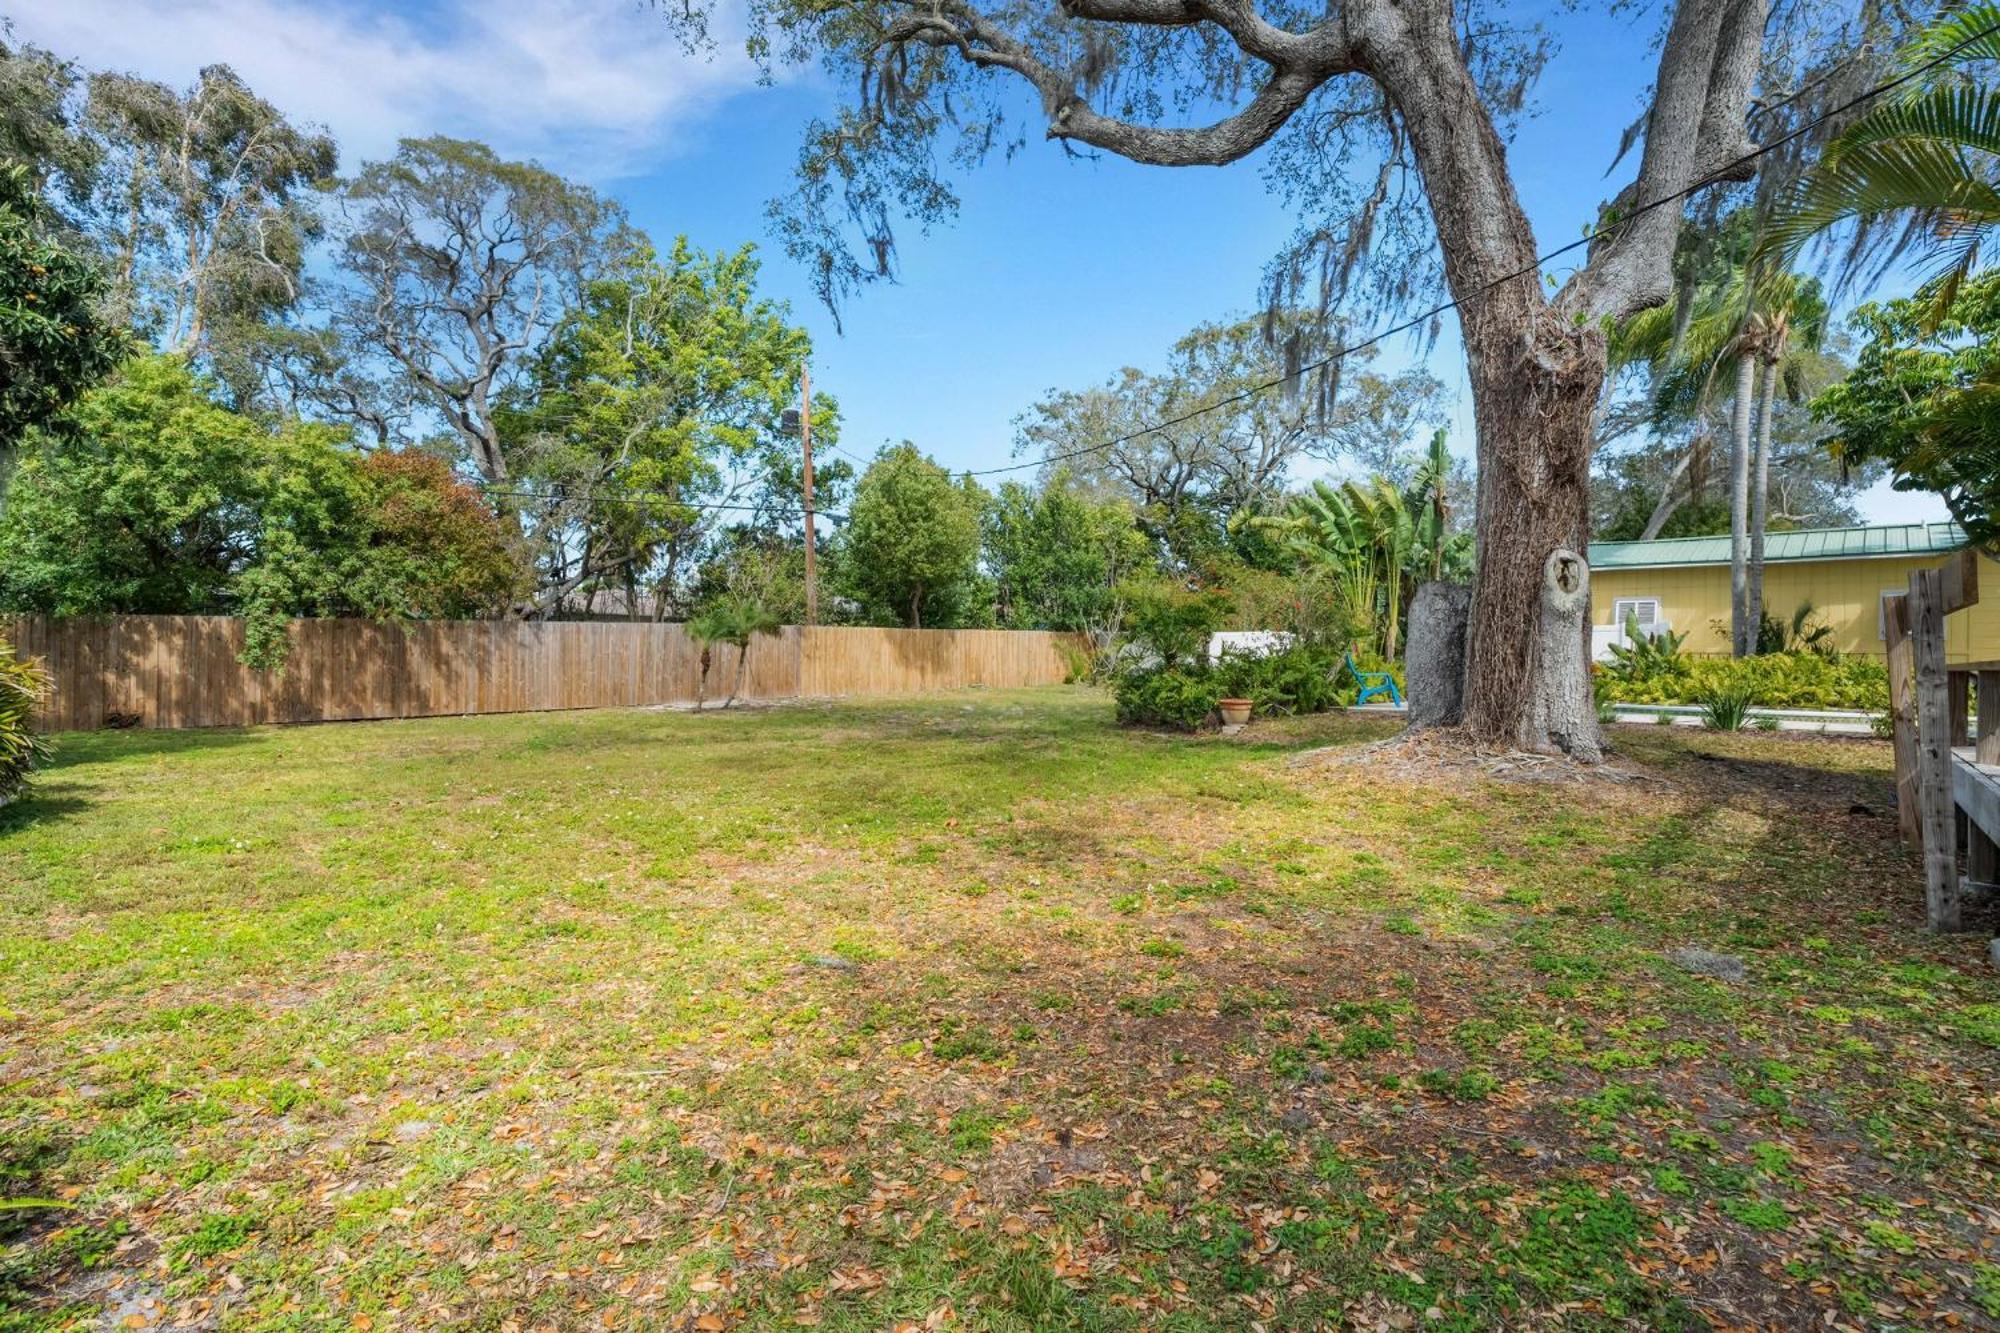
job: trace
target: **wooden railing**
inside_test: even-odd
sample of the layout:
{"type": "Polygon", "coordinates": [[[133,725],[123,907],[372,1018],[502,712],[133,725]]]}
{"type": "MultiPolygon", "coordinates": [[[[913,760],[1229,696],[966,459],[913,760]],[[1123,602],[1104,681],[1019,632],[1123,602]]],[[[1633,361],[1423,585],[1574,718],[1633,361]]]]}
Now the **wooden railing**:
{"type": "MultiPolygon", "coordinates": [[[[1925,869],[1927,918],[1932,930],[1955,931],[1961,928],[1963,887],[1958,867],[1959,804],[1956,765],[1973,759],[1955,753],[1967,744],[1972,685],[1977,680],[1979,741],[1974,753],[2000,763],[2000,663],[1972,663],[1953,668],[1947,665],[1945,617],[1979,602],[1976,553],[1965,549],[1937,568],[1913,571],[1906,592],[1884,595],[1884,615],[1899,827],[1905,841],[1922,849],[1925,869]]],[[[1969,877],[1986,883],[1994,879],[2000,830],[1965,821],[1969,877]]]]}

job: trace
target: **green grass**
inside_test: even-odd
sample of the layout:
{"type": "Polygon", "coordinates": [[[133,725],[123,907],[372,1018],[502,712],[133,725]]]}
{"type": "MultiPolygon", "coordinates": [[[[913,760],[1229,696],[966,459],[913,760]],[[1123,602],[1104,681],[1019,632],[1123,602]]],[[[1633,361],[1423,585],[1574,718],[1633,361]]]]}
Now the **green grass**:
{"type": "Polygon", "coordinates": [[[605,712],[227,732],[69,736],[32,797],[0,818],[0,1197],[57,1197],[75,1210],[0,1210],[0,1329],[87,1326],[110,1290],[150,1283],[226,1328],[611,1327],[1064,1329],[1534,1326],[1698,1328],[1751,1309],[1780,1326],[2000,1318],[2000,1271],[1977,1245],[2000,1185],[1987,1128],[2000,1097],[2000,993],[1977,940],[1922,932],[1920,869],[1868,807],[1887,810],[1886,745],[1621,727],[1616,742],[1653,782],[1548,784],[1292,760],[1296,751],[1381,738],[1384,724],[1335,717],[1262,724],[1231,740],[1118,731],[1101,694],[1053,689],[721,713],[605,712]],[[1686,944],[1741,954],[1753,980],[1737,987],[1681,972],[1664,955],[1686,944]]]}

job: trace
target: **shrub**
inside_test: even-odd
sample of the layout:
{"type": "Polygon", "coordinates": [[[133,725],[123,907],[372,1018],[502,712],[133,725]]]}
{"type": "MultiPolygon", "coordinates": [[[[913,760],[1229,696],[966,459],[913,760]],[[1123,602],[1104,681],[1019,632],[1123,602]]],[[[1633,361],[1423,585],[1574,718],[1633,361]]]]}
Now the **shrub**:
{"type": "Polygon", "coordinates": [[[1270,716],[1316,713],[1351,703],[1357,694],[1356,682],[1342,670],[1342,654],[1327,648],[1295,647],[1271,654],[1227,654],[1214,666],[1198,658],[1173,665],[1157,664],[1128,669],[1112,685],[1120,723],[1196,730],[1205,724],[1221,698],[1230,697],[1250,698],[1259,714],[1270,716]]]}
{"type": "Polygon", "coordinates": [[[1627,644],[1609,644],[1609,673],[1622,679],[1639,680],[1675,674],[1685,669],[1687,659],[1682,649],[1687,634],[1664,630],[1654,636],[1640,632],[1635,616],[1626,623],[1627,644]]]}
{"type": "Polygon", "coordinates": [[[1130,725],[1163,726],[1192,731],[1204,726],[1224,692],[1217,672],[1197,665],[1184,667],[1155,666],[1132,669],[1121,674],[1113,686],[1119,722],[1130,725]]]}
{"type": "Polygon", "coordinates": [[[1714,687],[1704,692],[1696,701],[1701,705],[1703,724],[1712,730],[1735,731],[1742,729],[1753,701],[1751,690],[1743,683],[1714,687]]]}
{"type": "Polygon", "coordinates": [[[1223,626],[1233,604],[1227,596],[1216,592],[1192,592],[1161,581],[1127,585],[1123,590],[1128,602],[1126,625],[1131,641],[1165,667],[1204,663],[1210,638],[1223,626]]]}
{"type": "Polygon", "coordinates": [[[48,688],[48,676],[38,664],[18,658],[8,644],[0,640],[0,806],[4,806],[21,793],[31,770],[40,764],[48,754],[47,741],[34,730],[34,715],[48,688]]]}
{"type": "Polygon", "coordinates": [[[1271,654],[1225,654],[1216,668],[1225,696],[1251,699],[1258,713],[1268,716],[1318,713],[1354,702],[1359,686],[1343,668],[1343,654],[1325,647],[1295,647],[1271,654]]]}
{"type": "Polygon", "coordinates": [[[1682,658],[1679,663],[1644,675],[1624,669],[1617,660],[1602,669],[1604,697],[1620,703],[1657,704],[1695,704],[1716,690],[1744,687],[1760,706],[1782,708],[1852,709],[1878,711],[1887,708],[1887,672],[1880,659],[1859,656],[1835,657],[1808,650],[1735,659],[1719,658],[1682,658]]]}

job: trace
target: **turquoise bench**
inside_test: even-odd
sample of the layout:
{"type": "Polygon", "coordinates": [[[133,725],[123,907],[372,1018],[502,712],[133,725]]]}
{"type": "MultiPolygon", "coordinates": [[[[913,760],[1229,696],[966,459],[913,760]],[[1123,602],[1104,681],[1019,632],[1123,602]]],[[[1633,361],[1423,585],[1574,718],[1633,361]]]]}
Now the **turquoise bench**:
{"type": "Polygon", "coordinates": [[[1345,668],[1354,675],[1361,688],[1356,705],[1366,705],[1370,699],[1386,693],[1396,705],[1401,706],[1404,701],[1392,674],[1388,672],[1360,670],[1350,653],[1345,656],[1345,668]]]}

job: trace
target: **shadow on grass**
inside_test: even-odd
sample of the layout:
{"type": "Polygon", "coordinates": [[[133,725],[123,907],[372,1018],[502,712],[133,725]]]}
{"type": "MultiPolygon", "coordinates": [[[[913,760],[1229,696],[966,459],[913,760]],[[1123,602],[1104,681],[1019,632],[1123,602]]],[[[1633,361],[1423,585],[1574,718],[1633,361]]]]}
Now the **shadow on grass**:
{"type": "Polygon", "coordinates": [[[102,762],[121,758],[194,753],[232,747],[256,741],[273,729],[232,727],[182,730],[151,729],[109,730],[58,733],[51,738],[55,752],[45,771],[52,772],[81,763],[102,762]]]}
{"type": "Polygon", "coordinates": [[[0,809],[0,838],[36,825],[55,823],[92,807],[94,803],[80,796],[40,794],[32,787],[30,793],[0,809]]]}

